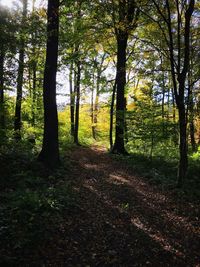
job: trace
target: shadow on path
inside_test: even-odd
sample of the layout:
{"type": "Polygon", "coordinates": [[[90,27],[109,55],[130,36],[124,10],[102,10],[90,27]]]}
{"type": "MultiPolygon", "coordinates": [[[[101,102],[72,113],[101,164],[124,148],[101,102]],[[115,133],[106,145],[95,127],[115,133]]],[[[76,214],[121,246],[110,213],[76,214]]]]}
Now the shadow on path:
{"type": "Polygon", "coordinates": [[[50,265],[52,261],[54,266],[171,266],[193,266],[195,267],[200,266],[200,233],[198,213],[200,211],[188,204],[175,202],[167,193],[160,192],[158,188],[149,184],[141,178],[134,175],[133,171],[123,163],[114,160],[103,150],[95,147],[91,149],[85,148],[79,148],[68,155],[72,163],[73,168],[71,178],[74,184],[74,188],[78,193],[80,197],[79,207],[71,214],[66,214],[65,224],[60,229],[59,236],[50,249],[56,251],[46,262],[50,265]],[[193,216],[190,215],[193,208],[193,216]]]}

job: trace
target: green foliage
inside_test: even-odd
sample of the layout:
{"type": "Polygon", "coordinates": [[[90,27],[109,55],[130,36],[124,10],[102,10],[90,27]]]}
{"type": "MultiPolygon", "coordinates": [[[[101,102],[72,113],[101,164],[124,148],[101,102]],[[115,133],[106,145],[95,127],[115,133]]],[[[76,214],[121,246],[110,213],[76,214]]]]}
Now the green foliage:
{"type": "Polygon", "coordinates": [[[0,211],[0,234],[1,244],[0,248],[1,258],[0,262],[3,266],[14,265],[12,264],[22,265],[30,259],[31,254],[34,260],[40,262],[40,252],[51,240],[63,221],[63,214],[73,210],[76,205],[75,195],[69,182],[66,177],[66,167],[68,171],[69,166],[65,166],[61,167],[52,173],[38,162],[35,161],[35,155],[31,152],[30,148],[26,142],[21,142],[16,145],[10,144],[1,146],[0,155],[1,182],[0,193],[1,208],[0,211]]]}
{"type": "MultiPolygon", "coordinates": [[[[79,136],[80,144],[89,145],[93,144],[95,141],[92,136],[92,130],[91,113],[90,106],[89,104],[88,104],[81,105],[80,110],[79,134],[79,136]]],[[[97,142],[103,143],[104,145],[108,145],[109,127],[109,108],[102,103],[100,103],[101,107],[98,113],[97,133],[97,142]]],[[[64,111],[60,112],[59,113],[59,133],[60,137],[61,149],[64,145],[65,148],[69,143],[69,145],[73,142],[73,138],[70,135],[70,114],[69,107],[67,107],[64,111]]]]}
{"type": "Polygon", "coordinates": [[[175,152],[173,148],[177,149],[177,144],[173,141],[176,139],[177,123],[173,121],[167,116],[161,113],[161,106],[158,102],[156,98],[152,93],[151,83],[148,87],[141,88],[141,92],[135,92],[135,95],[133,97],[133,103],[128,107],[127,116],[128,140],[128,147],[131,152],[135,152],[139,151],[144,154],[152,156],[152,153],[156,153],[156,155],[163,154],[164,150],[166,150],[166,153],[170,156],[171,151],[175,152]]]}
{"type": "Polygon", "coordinates": [[[200,160],[200,148],[199,146],[197,152],[193,153],[191,156],[191,158],[193,161],[198,163],[200,160]]]}
{"type": "MultiPolygon", "coordinates": [[[[198,202],[200,197],[200,179],[199,181],[200,165],[199,163],[200,159],[200,154],[198,157],[193,155],[189,159],[189,167],[187,176],[185,180],[182,188],[177,188],[177,172],[178,160],[177,149],[175,149],[168,147],[169,152],[166,154],[167,148],[167,144],[166,147],[160,151],[155,152],[153,158],[150,158],[139,149],[127,157],[116,155],[112,156],[116,159],[120,161],[125,161],[130,167],[133,173],[142,177],[147,180],[150,184],[154,184],[160,187],[160,189],[165,191],[168,190],[175,194],[182,200],[198,202]]],[[[197,152],[195,155],[199,153],[197,152]]]]}

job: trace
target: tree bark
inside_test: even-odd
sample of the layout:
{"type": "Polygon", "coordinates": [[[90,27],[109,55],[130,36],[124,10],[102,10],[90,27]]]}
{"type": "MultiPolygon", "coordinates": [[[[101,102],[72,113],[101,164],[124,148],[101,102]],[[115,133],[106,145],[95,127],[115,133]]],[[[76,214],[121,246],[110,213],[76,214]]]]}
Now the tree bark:
{"type": "Polygon", "coordinates": [[[113,153],[126,154],[127,154],[127,152],[124,145],[124,138],[125,116],[125,99],[124,99],[126,80],[126,50],[127,46],[128,34],[121,32],[120,31],[117,37],[117,69],[116,86],[117,90],[116,103],[116,123],[115,142],[112,151],[113,153]]]}
{"type": "Polygon", "coordinates": [[[49,0],[48,3],[47,17],[48,21],[47,26],[47,41],[46,58],[44,75],[43,90],[44,116],[44,129],[42,150],[41,151],[38,158],[42,162],[49,167],[56,167],[59,163],[59,156],[58,133],[58,120],[56,100],[56,75],[57,69],[58,47],[59,23],[59,0],[49,0]]]}
{"type": "Polygon", "coordinates": [[[109,137],[110,145],[110,149],[112,152],[113,144],[113,120],[114,106],[116,91],[116,78],[114,83],[112,95],[110,109],[110,124],[109,137]]]}
{"type": "Polygon", "coordinates": [[[187,144],[187,125],[186,116],[185,107],[183,103],[181,103],[178,108],[179,116],[179,122],[180,140],[179,149],[180,155],[178,173],[178,179],[177,183],[178,187],[181,187],[183,183],[187,173],[188,164],[188,160],[187,151],[188,151],[187,144]]]}
{"type": "Polygon", "coordinates": [[[161,55],[161,60],[162,76],[162,110],[161,108],[162,116],[162,134],[164,138],[165,134],[165,130],[166,132],[165,125],[165,90],[166,92],[165,85],[165,76],[162,57],[161,55]]]}
{"type": "Polygon", "coordinates": [[[36,75],[37,68],[37,64],[35,60],[33,63],[33,75],[32,90],[32,105],[31,109],[32,115],[32,125],[34,128],[35,124],[35,119],[36,103],[36,87],[37,73],[36,75]]]}
{"type": "Polygon", "coordinates": [[[127,99],[128,98],[124,97],[125,107],[125,115],[124,130],[124,136],[125,144],[127,144],[129,140],[128,137],[128,130],[127,115],[127,99]]]}
{"type": "Polygon", "coordinates": [[[78,136],[79,128],[79,117],[80,101],[80,87],[81,71],[81,65],[79,59],[77,63],[77,69],[76,82],[75,89],[76,95],[76,99],[75,116],[75,120],[74,143],[78,145],[79,145],[79,140],[78,136]]]}
{"type": "Polygon", "coordinates": [[[195,131],[194,118],[193,111],[191,111],[190,118],[190,123],[189,121],[190,129],[190,135],[192,150],[194,152],[196,152],[197,148],[195,137],[195,131]]]}
{"type": "Polygon", "coordinates": [[[118,3],[118,21],[116,24],[116,18],[113,14],[113,19],[115,34],[117,42],[117,66],[116,87],[117,91],[116,102],[116,122],[115,141],[114,145],[112,149],[112,153],[128,154],[125,148],[124,140],[125,124],[125,111],[126,107],[125,102],[125,96],[126,74],[126,53],[128,38],[131,30],[135,29],[137,26],[137,21],[139,13],[139,9],[136,6],[136,2],[133,0],[119,0],[118,3]]]}
{"type": "Polygon", "coordinates": [[[73,64],[72,62],[70,66],[69,81],[70,97],[70,120],[71,130],[70,132],[72,137],[74,137],[74,110],[75,98],[75,94],[74,96],[75,92],[73,90],[73,84],[72,80],[73,70],[73,64]]]}
{"type": "Polygon", "coordinates": [[[90,106],[91,113],[91,117],[92,131],[92,135],[93,139],[97,139],[95,137],[95,133],[94,118],[94,89],[95,79],[94,75],[95,76],[93,72],[93,87],[91,89],[91,108],[90,106]]]}
{"type": "MultiPolygon", "coordinates": [[[[185,103],[185,96],[186,90],[185,86],[186,76],[188,72],[190,59],[190,25],[192,14],[194,10],[194,6],[195,0],[188,1],[188,6],[185,12],[184,17],[184,27],[180,16],[179,4],[176,0],[177,14],[177,25],[178,31],[177,42],[178,40],[177,47],[178,54],[175,58],[175,50],[174,46],[175,40],[173,33],[172,19],[169,0],[166,0],[167,18],[165,21],[167,23],[169,40],[169,50],[170,56],[171,72],[174,90],[174,93],[179,116],[179,137],[180,141],[179,148],[179,163],[177,179],[177,186],[181,187],[187,174],[188,162],[188,158],[187,151],[188,153],[187,142],[187,115],[185,103]],[[182,48],[181,45],[181,38],[180,34],[181,30],[181,26],[184,30],[183,55],[181,53],[182,48]],[[175,65],[175,61],[176,57],[178,58],[176,66],[175,65]],[[182,69],[181,66],[181,61],[182,63],[182,69]]],[[[157,8],[160,13],[159,7],[157,7],[157,8]]]]}
{"type": "MultiPolygon", "coordinates": [[[[189,88],[188,104],[189,120],[189,129],[190,139],[191,143],[192,151],[195,152],[197,148],[195,138],[195,133],[194,116],[194,107],[193,94],[193,90],[192,85],[189,84],[189,88]]],[[[190,83],[190,78],[188,74],[189,83],[190,83]]]]}
{"type": "Polygon", "coordinates": [[[93,135],[95,140],[97,139],[97,127],[98,119],[99,103],[100,87],[100,81],[101,69],[99,70],[97,70],[97,74],[96,89],[96,93],[94,107],[94,112],[93,125],[94,123],[93,128],[93,133],[94,131],[93,135]]]}
{"type": "Polygon", "coordinates": [[[187,151],[188,153],[187,138],[187,116],[185,108],[185,103],[184,99],[185,87],[186,76],[188,72],[190,59],[190,23],[192,14],[194,10],[194,0],[190,0],[188,8],[185,13],[185,17],[184,46],[184,62],[183,67],[181,72],[178,76],[179,88],[179,95],[176,95],[176,100],[179,111],[179,117],[180,139],[180,157],[178,175],[178,186],[182,186],[184,181],[187,174],[188,164],[188,158],[187,151]]]}

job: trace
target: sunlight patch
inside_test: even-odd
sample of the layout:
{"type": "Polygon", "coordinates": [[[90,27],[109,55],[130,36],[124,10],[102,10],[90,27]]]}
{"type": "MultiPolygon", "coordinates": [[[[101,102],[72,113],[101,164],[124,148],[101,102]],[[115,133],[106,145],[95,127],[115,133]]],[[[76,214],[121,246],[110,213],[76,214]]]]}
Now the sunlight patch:
{"type": "MultiPolygon", "coordinates": [[[[146,233],[150,237],[155,241],[165,250],[170,252],[171,253],[176,255],[176,256],[184,258],[185,256],[182,252],[177,249],[176,249],[171,245],[170,245],[168,240],[165,238],[163,236],[158,230],[157,233],[151,233],[153,232],[152,228],[149,227],[142,222],[141,221],[139,218],[132,218],[131,220],[132,224],[138,228],[146,233]]],[[[178,243],[177,245],[179,245],[178,243]]]]}
{"type": "Polygon", "coordinates": [[[130,181],[121,176],[110,174],[109,176],[109,180],[113,181],[117,181],[124,184],[124,183],[130,185],[131,185],[130,181]]]}
{"type": "Polygon", "coordinates": [[[98,169],[98,165],[97,164],[93,164],[85,163],[84,166],[85,168],[90,169],[98,169]]]}

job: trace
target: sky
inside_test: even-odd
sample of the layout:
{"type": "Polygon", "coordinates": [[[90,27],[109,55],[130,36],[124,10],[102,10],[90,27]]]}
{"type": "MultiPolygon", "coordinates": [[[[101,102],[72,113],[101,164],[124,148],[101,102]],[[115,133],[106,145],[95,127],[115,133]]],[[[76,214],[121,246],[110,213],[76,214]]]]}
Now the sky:
{"type": "MultiPolygon", "coordinates": [[[[21,1],[19,0],[0,0],[0,2],[1,4],[10,8],[12,8],[13,4],[13,2],[17,3],[21,3],[21,1]]],[[[35,6],[36,5],[38,8],[41,4],[43,6],[45,4],[46,0],[36,0],[35,6]]],[[[28,0],[29,5],[31,6],[32,4],[32,0],[28,0]]]]}
{"type": "Polygon", "coordinates": [[[12,7],[12,1],[14,0],[1,0],[0,3],[5,6],[10,7],[12,7]]]}
{"type": "MultiPolygon", "coordinates": [[[[66,103],[69,103],[69,85],[68,74],[68,70],[66,69],[63,71],[58,71],[57,76],[57,103],[60,105],[66,105],[66,103]]],[[[16,7],[16,3],[17,5],[21,6],[21,0],[0,0],[0,4],[1,4],[8,7],[8,8],[12,9],[13,5],[14,2],[16,7]]],[[[36,0],[35,5],[37,7],[42,7],[46,6],[47,2],[47,0],[36,0]]],[[[31,9],[33,0],[28,0],[28,7],[30,11],[31,9]]]]}

